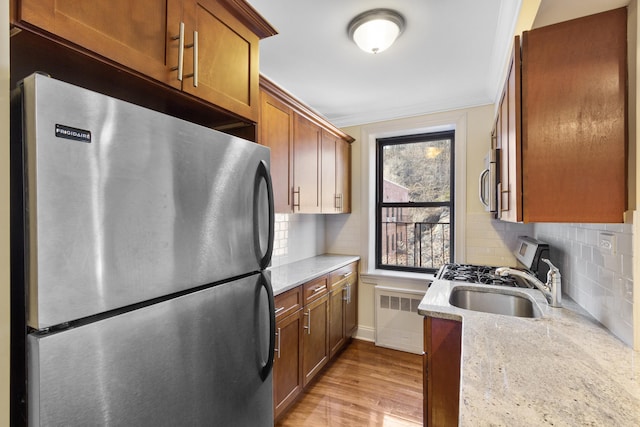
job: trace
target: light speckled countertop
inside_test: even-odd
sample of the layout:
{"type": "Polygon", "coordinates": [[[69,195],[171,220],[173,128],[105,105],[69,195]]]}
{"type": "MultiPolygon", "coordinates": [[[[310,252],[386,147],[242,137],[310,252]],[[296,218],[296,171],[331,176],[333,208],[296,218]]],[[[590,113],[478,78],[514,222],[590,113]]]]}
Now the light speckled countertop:
{"type": "Polygon", "coordinates": [[[360,256],[338,255],[325,254],[276,267],[272,267],[268,269],[271,273],[271,278],[274,295],[278,295],[304,283],[342,267],[359,260],[360,256]]]}
{"type": "Polygon", "coordinates": [[[543,317],[534,319],[491,314],[460,309],[449,304],[448,299],[453,287],[461,284],[437,279],[432,285],[418,307],[419,314],[462,321],[462,351],[460,405],[460,426],[640,426],[640,354],[623,344],[575,303],[563,295],[563,308],[550,308],[541,293],[535,289],[526,291],[542,307],[543,317]]]}

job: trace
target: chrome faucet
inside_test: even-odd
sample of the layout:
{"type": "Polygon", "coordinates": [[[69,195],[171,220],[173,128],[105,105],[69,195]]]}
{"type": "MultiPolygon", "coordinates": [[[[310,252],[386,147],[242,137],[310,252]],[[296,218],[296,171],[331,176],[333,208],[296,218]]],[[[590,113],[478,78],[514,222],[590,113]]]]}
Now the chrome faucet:
{"type": "Polygon", "coordinates": [[[520,277],[531,283],[543,293],[550,306],[555,307],[561,307],[561,275],[557,267],[556,267],[547,259],[542,258],[542,261],[549,265],[550,268],[547,274],[547,282],[543,283],[534,276],[529,273],[507,267],[496,268],[495,273],[502,276],[510,275],[520,277]]]}

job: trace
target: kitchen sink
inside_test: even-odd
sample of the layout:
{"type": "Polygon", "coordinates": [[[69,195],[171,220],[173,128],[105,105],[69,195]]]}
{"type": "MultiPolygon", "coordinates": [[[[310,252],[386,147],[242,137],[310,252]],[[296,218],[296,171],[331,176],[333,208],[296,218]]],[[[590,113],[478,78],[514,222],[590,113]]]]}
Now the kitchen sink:
{"type": "Polygon", "coordinates": [[[525,294],[519,294],[515,291],[506,289],[500,290],[491,288],[475,289],[465,287],[463,288],[454,288],[451,292],[449,300],[450,304],[459,308],[476,311],[497,314],[529,318],[537,318],[542,316],[541,311],[537,304],[525,294]]]}

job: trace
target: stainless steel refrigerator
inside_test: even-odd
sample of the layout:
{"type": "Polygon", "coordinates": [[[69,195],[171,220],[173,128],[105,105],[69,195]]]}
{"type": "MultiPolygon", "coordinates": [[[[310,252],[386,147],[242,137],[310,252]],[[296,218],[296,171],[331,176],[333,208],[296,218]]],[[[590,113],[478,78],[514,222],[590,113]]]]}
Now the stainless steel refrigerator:
{"type": "Polygon", "coordinates": [[[28,424],[54,426],[273,426],[272,377],[274,326],[273,295],[266,267],[270,264],[274,226],[273,201],[269,170],[269,150],[259,145],[68,84],[37,73],[26,78],[12,97],[12,274],[14,334],[12,338],[12,357],[17,373],[23,360],[24,370],[12,377],[13,411],[23,411],[28,424]]]}

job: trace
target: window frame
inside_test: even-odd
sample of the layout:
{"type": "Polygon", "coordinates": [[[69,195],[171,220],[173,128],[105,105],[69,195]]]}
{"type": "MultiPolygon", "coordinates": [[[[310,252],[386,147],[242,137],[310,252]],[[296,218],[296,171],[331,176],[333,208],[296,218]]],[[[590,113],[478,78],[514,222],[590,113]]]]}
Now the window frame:
{"type": "Polygon", "coordinates": [[[455,222],[456,196],[455,192],[456,162],[456,132],[454,128],[450,130],[414,133],[398,136],[376,138],[375,143],[375,239],[375,269],[433,274],[439,269],[435,267],[427,267],[392,265],[382,263],[382,239],[389,237],[382,233],[382,213],[384,209],[395,211],[399,208],[414,208],[447,207],[450,215],[449,232],[449,259],[445,262],[453,262],[455,258],[455,222]],[[413,143],[433,141],[444,139],[450,139],[450,193],[448,202],[383,202],[383,157],[382,153],[385,146],[409,144],[413,143]]]}

